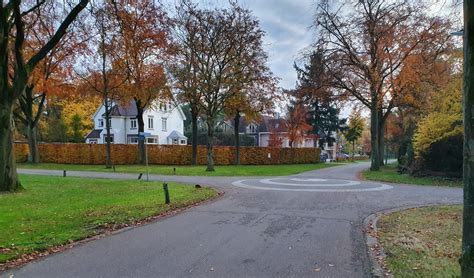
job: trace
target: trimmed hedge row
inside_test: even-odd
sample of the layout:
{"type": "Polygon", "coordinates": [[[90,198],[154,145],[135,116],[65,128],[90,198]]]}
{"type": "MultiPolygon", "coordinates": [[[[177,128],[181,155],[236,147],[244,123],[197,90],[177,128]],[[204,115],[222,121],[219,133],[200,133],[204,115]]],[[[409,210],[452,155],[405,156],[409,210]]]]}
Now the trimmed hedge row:
{"type": "MultiPolygon", "coordinates": [[[[106,146],[101,144],[69,144],[39,144],[38,146],[41,162],[46,163],[77,164],[105,164],[105,156],[106,146]]],[[[246,165],[281,164],[296,164],[315,163],[319,162],[320,150],[317,148],[278,148],[256,147],[241,147],[241,164],[246,165]]],[[[183,146],[177,145],[148,145],[149,164],[177,165],[191,165],[192,147],[187,145],[183,146]]],[[[115,144],[111,145],[112,160],[114,165],[134,164],[138,163],[138,145],[115,144]]],[[[226,146],[214,146],[214,157],[216,165],[230,165],[234,163],[234,147],[226,146]]],[[[17,143],[15,146],[15,154],[17,162],[27,162],[28,148],[27,144],[17,143]]],[[[207,151],[205,146],[198,146],[198,164],[205,165],[207,160],[207,151]]]]}
{"type": "MultiPolygon", "coordinates": [[[[371,157],[363,155],[365,156],[355,156],[354,159],[356,161],[363,160],[367,160],[371,157]]],[[[347,158],[338,157],[337,156],[336,161],[352,161],[352,156],[351,156],[347,158]]]]}

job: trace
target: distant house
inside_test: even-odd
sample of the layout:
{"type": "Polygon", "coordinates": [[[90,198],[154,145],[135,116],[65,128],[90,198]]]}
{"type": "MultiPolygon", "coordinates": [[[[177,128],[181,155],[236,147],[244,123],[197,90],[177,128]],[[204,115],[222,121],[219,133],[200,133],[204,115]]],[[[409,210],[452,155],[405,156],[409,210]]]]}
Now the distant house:
{"type": "MultiPolygon", "coordinates": [[[[239,124],[239,134],[243,134],[254,137],[256,146],[263,147],[268,147],[272,138],[278,138],[281,143],[281,147],[289,147],[288,134],[284,119],[283,119],[278,116],[271,116],[263,115],[259,121],[254,120],[248,121],[245,116],[241,116],[239,124]]],[[[313,135],[309,135],[303,139],[303,142],[292,146],[298,148],[305,147],[316,147],[318,143],[313,135]]],[[[225,132],[233,133],[234,129],[234,121],[224,121],[219,124],[219,129],[225,132]]]]}
{"type": "MultiPolygon", "coordinates": [[[[143,112],[144,131],[152,135],[146,139],[148,144],[162,144],[187,145],[187,138],[183,135],[185,115],[179,106],[168,103],[156,103],[143,112]]],[[[110,142],[117,144],[138,144],[138,124],[136,104],[132,101],[126,105],[115,103],[111,104],[110,119],[110,142]]],[[[105,106],[102,104],[92,116],[95,128],[86,137],[85,142],[92,144],[103,144],[107,142],[105,119],[105,106]]]]}

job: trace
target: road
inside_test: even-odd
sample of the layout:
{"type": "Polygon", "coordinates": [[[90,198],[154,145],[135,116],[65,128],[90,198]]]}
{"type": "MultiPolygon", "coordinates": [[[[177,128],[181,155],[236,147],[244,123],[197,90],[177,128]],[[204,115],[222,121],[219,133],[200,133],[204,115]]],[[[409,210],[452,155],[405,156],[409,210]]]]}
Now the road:
{"type": "MultiPolygon", "coordinates": [[[[150,176],[154,180],[178,181],[214,186],[227,193],[219,200],[192,208],[178,215],[87,243],[3,274],[18,277],[267,277],[370,277],[370,268],[363,231],[363,220],[370,214],[388,209],[430,204],[450,204],[462,202],[462,190],[457,188],[399,185],[385,185],[374,182],[357,181],[356,174],[368,166],[365,162],[308,172],[286,177],[200,177],[150,176]]],[[[110,178],[136,178],[136,175],[68,172],[69,175],[110,178]]],[[[63,175],[60,171],[20,170],[24,173],[63,175]]]]}

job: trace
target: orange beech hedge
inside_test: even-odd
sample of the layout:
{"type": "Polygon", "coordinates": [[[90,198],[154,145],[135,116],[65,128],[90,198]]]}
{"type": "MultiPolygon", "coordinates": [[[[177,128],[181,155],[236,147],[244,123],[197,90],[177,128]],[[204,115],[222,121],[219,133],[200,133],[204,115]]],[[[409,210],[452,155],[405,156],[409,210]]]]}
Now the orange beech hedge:
{"type": "MultiPolygon", "coordinates": [[[[50,143],[38,145],[41,162],[46,163],[77,164],[105,164],[105,145],[101,144],[77,144],[50,143]]],[[[281,164],[294,164],[315,163],[319,162],[320,150],[317,148],[278,148],[256,147],[241,147],[241,164],[246,165],[281,164]]],[[[192,147],[187,145],[183,146],[179,145],[148,145],[149,164],[177,165],[191,165],[192,147]]],[[[134,164],[138,163],[138,145],[112,144],[112,160],[114,165],[134,164]]],[[[218,165],[232,165],[234,162],[234,147],[226,146],[214,146],[214,153],[215,163],[218,165]]],[[[28,144],[18,143],[15,146],[15,154],[17,162],[26,162],[28,155],[28,144]]],[[[198,164],[205,165],[207,158],[206,146],[198,146],[198,164]]]]}

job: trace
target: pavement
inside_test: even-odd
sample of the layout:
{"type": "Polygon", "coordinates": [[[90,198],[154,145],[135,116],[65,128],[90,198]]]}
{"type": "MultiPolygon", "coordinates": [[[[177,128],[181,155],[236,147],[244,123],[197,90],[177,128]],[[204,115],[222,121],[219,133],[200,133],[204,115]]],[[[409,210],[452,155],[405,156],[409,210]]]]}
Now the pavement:
{"type": "MultiPolygon", "coordinates": [[[[174,181],[213,186],[227,193],[216,201],[192,208],[180,214],[80,245],[60,253],[4,273],[6,277],[109,277],[371,277],[370,265],[363,230],[363,220],[369,215],[383,210],[432,204],[453,204],[462,202],[462,189],[437,187],[387,184],[356,180],[357,173],[368,167],[368,163],[357,163],[282,177],[214,177],[150,176],[151,180],[174,181]]],[[[138,178],[136,174],[125,174],[69,171],[68,176],[132,179],[138,178]]],[[[51,175],[62,175],[62,171],[29,170],[20,169],[20,173],[51,175]]]]}

